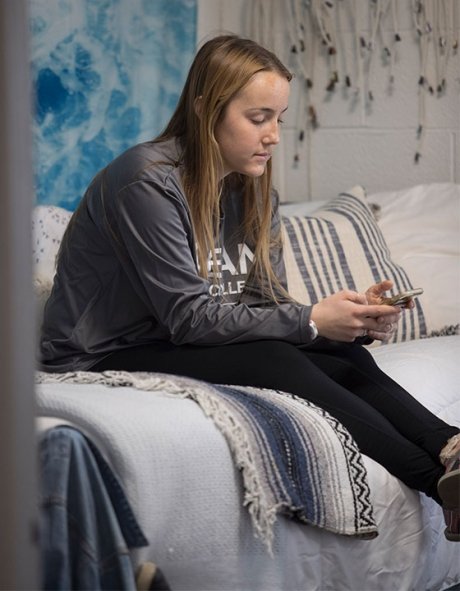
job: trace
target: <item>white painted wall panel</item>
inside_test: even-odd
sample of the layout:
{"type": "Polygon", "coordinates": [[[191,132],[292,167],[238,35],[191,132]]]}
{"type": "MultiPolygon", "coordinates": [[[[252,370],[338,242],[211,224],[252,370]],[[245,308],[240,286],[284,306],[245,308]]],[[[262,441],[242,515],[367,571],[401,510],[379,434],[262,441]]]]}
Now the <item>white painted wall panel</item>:
{"type": "Polygon", "coordinates": [[[450,131],[431,131],[427,133],[422,160],[424,164],[414,165],[414,134],[412,130],[350,130],[321,130],[314,134],[312,140],[311,180],[312,194],[314,198],[331,196],[356,184],[363,184],[369,192],[398,189],[421,183],[441,182],[452,177],[451,160],[450,131]]]}

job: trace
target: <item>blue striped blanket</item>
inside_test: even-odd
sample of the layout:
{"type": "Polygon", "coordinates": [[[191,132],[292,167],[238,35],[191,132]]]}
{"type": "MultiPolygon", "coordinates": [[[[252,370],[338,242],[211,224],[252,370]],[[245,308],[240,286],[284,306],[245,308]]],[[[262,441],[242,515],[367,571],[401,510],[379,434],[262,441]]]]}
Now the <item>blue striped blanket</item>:
{"type": "MultiPolygon", "coordinates": [[[[193,399],[224,435],[232,452],[235,464],[241,470],[244,492],[244,502],[251,516],[256,534],[271,548],[275,521],[280,514],[340,534],[372,539],[377,535],[366,472],[361,455],[352,437],[339,422],[317,406],[292,395],[267,389],[222,385],[213,385],[193,379],[156,373],[107,372],[80,372],[61,374],[37,373],[37,383],[70,382],[80,384],[97,384],[109,387],[127,387],[156,392],[161,392],[193,399]]],[[[39,413],[56,416],[56,408],[41,390],[37,393],[39,413]]],[[[73,420],[71,413],[59,418],[73,420]]]]}

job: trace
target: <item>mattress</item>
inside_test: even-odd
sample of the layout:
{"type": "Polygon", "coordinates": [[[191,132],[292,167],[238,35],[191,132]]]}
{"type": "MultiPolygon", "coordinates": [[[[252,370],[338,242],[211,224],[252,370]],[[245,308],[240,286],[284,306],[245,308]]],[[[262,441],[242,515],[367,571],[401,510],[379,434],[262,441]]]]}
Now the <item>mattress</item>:
{"type": "MultiPolygon", "coordinates": [[[[460,582],[460,544],[446,542],[443,535],[444,524],[441,510],[433,501],[405,486],[370,458],[364,457],[379,536],[373,540],[364,540],[338,535],[279,516],[276,523],[272,557],[262,541],[256,538],[248,512],[243,503],[241,475],[235,465],[227,443],[217,427],[192,400],[162,392],[148,392],[125,386],[110,387],[94,384],[37,384],[37,400],[41,429],[64,421],[74,424],[97,445],[123,483],[129,501],[150,544],[134,553],[133,560],[153,560],[160,566],[172,589],[187,591],[309,591],[325,589],[363,591],[396,589],[441,590],[460,582]]],[[[450,336],[409,342],[371,349],[382,368],[437,414],[460,426],[460,398],[457,390],[460,379],[460,336],[450,336]]]]}

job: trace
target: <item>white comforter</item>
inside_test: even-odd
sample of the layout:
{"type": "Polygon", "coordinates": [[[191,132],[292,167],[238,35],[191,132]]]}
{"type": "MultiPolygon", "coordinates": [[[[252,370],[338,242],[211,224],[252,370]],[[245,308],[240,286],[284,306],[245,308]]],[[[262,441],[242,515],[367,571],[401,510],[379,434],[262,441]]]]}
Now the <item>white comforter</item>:
{"type": "MultiPolygon", "coordinates": [[[[100,385],[42,384],[37,387],[39,414],[67,419],[88,434],[105,455],[123,482],[129,499],[150,544],[133,558],[152,559],[161,567],[174,591],[308,591],[329,589],[361,591],[382,590],[441,590],[460,582],[460,545],[444,540],[442,511],[432,501],[406,487],[369,458],[365,458],[379,535],[375,540],[352,539],[280,518],[275,527],[274,557],[270,557],[264,545],[255,538],[247,510],[242,505],[241,481],[224,438],[213,423],[193,401],[159,393],[146,392],[127,387],[108,388],[100,385]]],[[[451,336],[380,347],[372,350],[382,368],[437,414],[452,423],[460,424],[460,337],[451,336]]],[[[43,418],[42,427],[52,423],[43,418]]]]}

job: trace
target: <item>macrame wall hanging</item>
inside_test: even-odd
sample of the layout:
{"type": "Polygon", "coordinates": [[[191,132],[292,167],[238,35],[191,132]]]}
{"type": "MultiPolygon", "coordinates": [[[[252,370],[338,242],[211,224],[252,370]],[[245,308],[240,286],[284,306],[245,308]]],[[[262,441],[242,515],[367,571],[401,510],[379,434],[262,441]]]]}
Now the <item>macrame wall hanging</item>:
{"type": "Polygon", "coordinates": [[[420,70],[414,73],[414,84],[418,86],[418,122],[413,162],[418,163],[422,155],[427,120],[426,95],[435,95],[440,98],[446,93],[448,60],[458,55],[460,20],[460,0],[251,0],[248,6],[248,34],[265,46],[274,50],[293,71],[300,87],[296,121],[298,129],[294,161],[298,161],[306,136],[321,124],[320,97],[341,90],[346,99],[355,102],[363,100],[368,107],[377,98],[372,87],[373,72],[376,67],[387,68],[390,88],[397,84],[394,72],[395,61],[404,35],[399,29],[399,11],[403,4],[411,10],[413,30],[403,32],[415,39],[419,46],[420,70]],[[316,74],[320,59],[325,62],[328,73],[328,81],[325,88],[316,88],[316,74]],[[345,49],[343,35],[345,19],[351,23],[353,43],[351,60],[345,49]]]}

